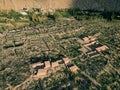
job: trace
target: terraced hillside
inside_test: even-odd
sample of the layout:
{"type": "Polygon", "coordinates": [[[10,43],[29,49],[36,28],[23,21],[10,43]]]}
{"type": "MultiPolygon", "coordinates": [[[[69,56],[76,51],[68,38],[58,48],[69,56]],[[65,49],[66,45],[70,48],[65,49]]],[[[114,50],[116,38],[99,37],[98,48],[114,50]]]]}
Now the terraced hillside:
{"type": "MultiPolygon", "coordinates": [[[[20,28],[10,30],[6,30],[6,31],[0,34],[0,86],[0,90],[10,89],[11,90],[36,90],[41,88],[44,90],[48,90],[65,89],[76,88],[82,90],[101,89],[105,90],[106,89],[113,89],[119,90],[120,88],[119,84],[120,80],[119,81],[120,71],[120,66],[119,62],[120,58],[119,52],[120,48],[120,21],[116,20],[115,20],[111,22],[107,22],[103,19],[95,19],[91,20],[83,20],[79,21],[73,20],[62,20],[55,22],[48,22],[43,24],[39,24],[34,26],[28,26],[20,28]],[[30,76],[32,75],[32,74],[30,66],[32,60],[36,62],[37,61],[51,60],[51,62],[53,62],[57,60],[59,60],[61,55],[63,55],[71,59],[73,63],[79,67],[79,69],[78,73],[70,73],[68,67],[64,70],[53,73],[49,76],[41,80],[36,80],[30,76]],[[109,46],[109,50],[105,52],[103,52],[100,56],[91,58],[84,56],[82,51],[80,51],[81,46],[83,45],[76,40],[80,39],[81,37],[85,37],[88,36],[94,36],[101,44],[109,46]],[[61,77],[60,79],[56,77],[61,77]]],[[[51,70],[48,71],[51,72],[51,70]]]]}

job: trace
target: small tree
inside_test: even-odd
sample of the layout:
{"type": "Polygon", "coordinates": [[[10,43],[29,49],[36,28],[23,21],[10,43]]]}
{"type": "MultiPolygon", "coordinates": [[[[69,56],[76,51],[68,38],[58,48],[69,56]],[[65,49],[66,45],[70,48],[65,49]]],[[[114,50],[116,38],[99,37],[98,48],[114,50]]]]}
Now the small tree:
{"type": "Polygon", "coordinates": [[[37,21],[37,17],[36,14],[33,13],[31,17],[33,22],[37,21]]]}
{"type": "Polygon", "coordinates": [[[56,11],[53,16],[54,16],[54,19],[57,20],[60,18],[62,18],[62,17],[61,13],[56,11]]]}

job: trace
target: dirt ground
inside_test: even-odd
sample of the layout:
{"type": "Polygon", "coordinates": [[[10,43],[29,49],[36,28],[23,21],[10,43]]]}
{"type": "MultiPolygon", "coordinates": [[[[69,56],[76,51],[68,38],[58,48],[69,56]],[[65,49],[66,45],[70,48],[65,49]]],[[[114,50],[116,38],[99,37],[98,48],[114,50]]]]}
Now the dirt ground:
{"type": "Polygon", "coordinates": [[[6,10],[13,9],[19,11],[20,9],[25,8],[25,7],[29,9],[34,8],[41,8],[46,11],[46,10],[57,9],[74,7],[80,8],[81,10],[92,9],[99,10],[103,10],[105,8],[108,10],[114,10],[119,11],[120,9],[120,1],[118,0],[99,0],[101,1],[97,0],[99,1],[94,0],[88,1],[90,0],[0,0],[0,10],[5,9],[5,10],[8,9],[6,10]]]}
{"type": "Polygon", "coordinates": [[[49,9],[53,8],[51,9],[62,8],[67,8],[71,7],[71,5],[73,1],[74,0],[0,0],[0,9],[8,9],[6,10],[12,9],[19,10],[25,7],[32,8],[38,8],[49,9]]]}

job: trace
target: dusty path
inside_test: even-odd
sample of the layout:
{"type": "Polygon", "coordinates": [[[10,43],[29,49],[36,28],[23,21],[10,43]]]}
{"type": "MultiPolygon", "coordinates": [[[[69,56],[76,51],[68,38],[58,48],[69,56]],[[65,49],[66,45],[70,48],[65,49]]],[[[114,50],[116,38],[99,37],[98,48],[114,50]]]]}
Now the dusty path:
{"type": "Polygon", "coordinates": [[[109,61],[109,66],[120,75],[120,71],[113,67],[109,61]]]}
{"type": "MultiPolygon", "coordinates": [[[[87,77],[91,82],[97,86],[101,87],[101,84],[99,83],[93,78],[84,72],[85,71],[80,70],[80,67],[79,69],[80,73],[87,77]]],[[[74,58],[71,59],[73,60],[81,56],[80,54],[79,56],[78,56],[74,58]]]]}
{"type": "Polygon", "coordinates": [[[17,90],[17,89],[22,86],[22,87],[26,87],[26,84],[29,83],[33,80],[32,76],[31,76],[25,80],[26,80],[20,84],[14,87],[13,90],[17,90]],[[22,85],[23,85],[23,86],[22,85]]]}
{"type": "Polygon", "coordinates": [[[101,84],[99,83],[94,79],[88,75],[83,71],[79,72],[85,76],[90,80],[96,85],[101,87],[101,84]]]}
{"type": "Polygon", "coordinates": [[[120,75],[120,70],[118,70],[114,67],[112,65],[110,62],[111,58],[109,56],[105,56],[103,55],[107,60],[108,58],[108,63],[109,67],[113,69],[115,71],[120,75]]]}

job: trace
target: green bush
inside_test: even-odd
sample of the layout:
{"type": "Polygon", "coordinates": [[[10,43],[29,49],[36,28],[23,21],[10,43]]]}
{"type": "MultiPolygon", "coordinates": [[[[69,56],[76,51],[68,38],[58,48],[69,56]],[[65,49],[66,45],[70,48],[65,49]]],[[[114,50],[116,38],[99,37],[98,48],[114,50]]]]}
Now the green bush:
{"type": "Polygon", "coordinates": [[[62,18],[62,17],[61,13],[56,11],[53,15],[55,20],[60,19],[58,18],[62,18]]]}
{"type": "Polygon", "coordinates": [[[22,15],[19,13],[13,10],[10,10],[7,14],[7,18],[11,18],[10,19],[14,18],[15,20],[19,20],[22,15]]]}

